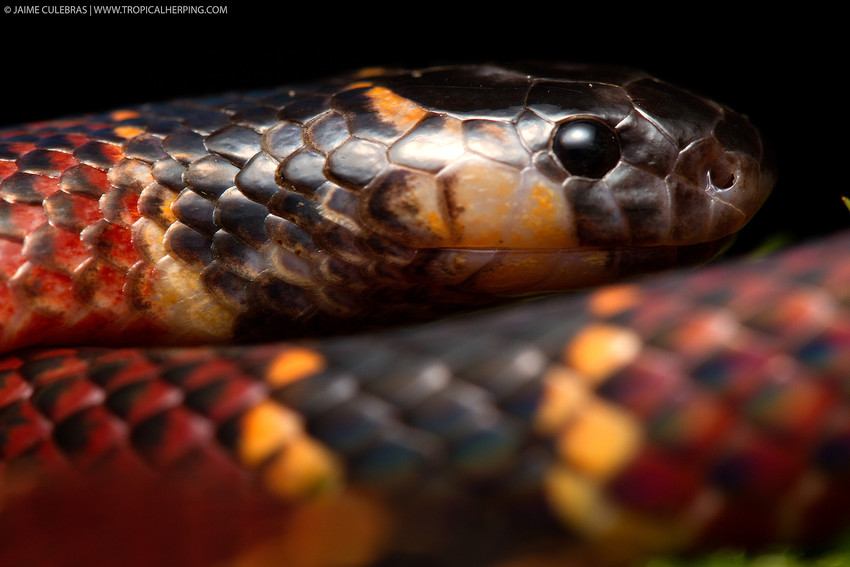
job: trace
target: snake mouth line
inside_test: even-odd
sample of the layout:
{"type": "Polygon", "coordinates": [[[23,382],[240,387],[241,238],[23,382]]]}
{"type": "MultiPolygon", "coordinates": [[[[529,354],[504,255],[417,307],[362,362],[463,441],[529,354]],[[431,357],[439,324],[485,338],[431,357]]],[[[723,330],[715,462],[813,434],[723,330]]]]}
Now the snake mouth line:
{"type": "Polygon", "coordinates": [[[647,273],[704,264],[724,252],[735,237],[730,235],[712,241],[682,246],[661,245],[643,246],[598,246],[569,249],[442,248],[429,250],[426,270],[433,281],[470,292],[509,296],[580,289],[647,273]]]}

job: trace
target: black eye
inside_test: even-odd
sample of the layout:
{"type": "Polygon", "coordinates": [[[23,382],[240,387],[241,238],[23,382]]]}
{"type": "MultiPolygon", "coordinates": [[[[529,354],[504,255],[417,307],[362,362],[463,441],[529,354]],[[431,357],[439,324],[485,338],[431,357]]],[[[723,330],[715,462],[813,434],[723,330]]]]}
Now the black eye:
{"type": "Polygon", "coordinates": [[[609,126],[599,121],[591,119],[576,119],[562,124],[558,127],[553,140],[553,150],[556,156],[566,170],[573,175],[600,179],[617,164],[620,158],[620,148],[618,138],[609,126]]]}

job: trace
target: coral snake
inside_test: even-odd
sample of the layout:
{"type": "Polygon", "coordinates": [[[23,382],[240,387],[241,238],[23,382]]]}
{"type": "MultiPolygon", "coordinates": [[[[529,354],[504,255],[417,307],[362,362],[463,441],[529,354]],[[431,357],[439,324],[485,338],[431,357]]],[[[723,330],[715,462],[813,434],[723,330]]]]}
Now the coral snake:
{"type": "Polygon", "coordinates": [[[710,546],[821,541],[842,527],[850,497],[850,259],[847,233],[756,259],[726,261],[693,269],[718,255],[765,201],[775,181],[772,159],[757,130],[740,114],[633,69],[531,63],[526,65],[437,67],[414,71],[371,69],[321,82],[146,105],[4,128],[0,139],[0,565],[96,567],[110,565],[349,567],[619,565],[658,553],[685,553],[710,546]]]}

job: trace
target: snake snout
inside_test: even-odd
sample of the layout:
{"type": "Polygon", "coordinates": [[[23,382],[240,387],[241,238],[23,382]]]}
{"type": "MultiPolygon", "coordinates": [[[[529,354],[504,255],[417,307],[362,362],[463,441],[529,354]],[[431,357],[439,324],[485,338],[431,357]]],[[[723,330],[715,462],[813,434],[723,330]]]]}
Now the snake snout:
{"type": "Polygon", "coordinates": [[[746,224],[759,208],[769,193],[770,185],[762,180],[762,170],[759,160],[749,153],[737,148],[727,150],[716,136],[694,142],[681,152],[672,173],[667,179],[674,215],[677,221],[674,225],[673,236],[677,241],[686,243],[719,239],[738,231],[746,224]]]}

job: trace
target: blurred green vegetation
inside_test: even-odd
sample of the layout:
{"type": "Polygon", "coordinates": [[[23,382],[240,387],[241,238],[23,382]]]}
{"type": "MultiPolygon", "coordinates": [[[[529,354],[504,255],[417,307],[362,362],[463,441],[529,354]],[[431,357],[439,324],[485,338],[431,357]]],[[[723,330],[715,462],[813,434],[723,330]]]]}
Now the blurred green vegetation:
{"type": "Polygon", "coordinates": [[[718,551],[695,557],[671,559],[661,558],[653,559],[644,563],[641,567],[850,567],[850,533],[827,550],[816,553],[804,553],[792,550],[779,550],[757,554],[747,554],[742,552],[728,551],[718,551]]]}

